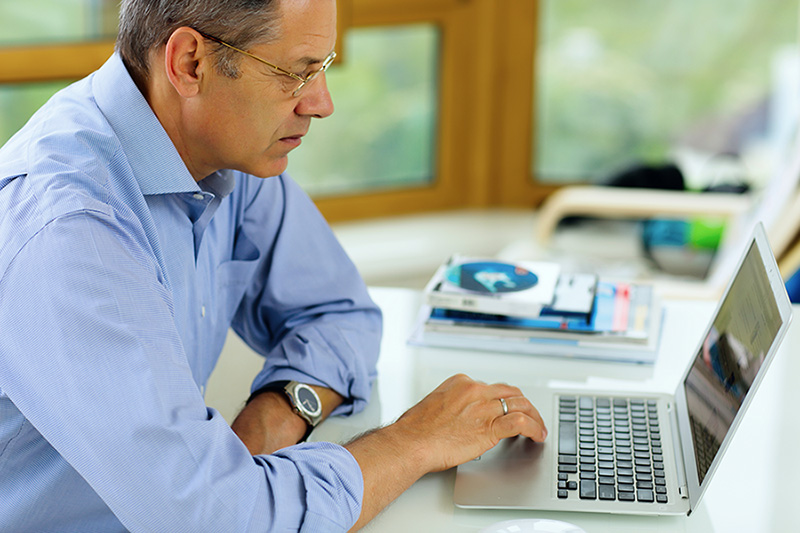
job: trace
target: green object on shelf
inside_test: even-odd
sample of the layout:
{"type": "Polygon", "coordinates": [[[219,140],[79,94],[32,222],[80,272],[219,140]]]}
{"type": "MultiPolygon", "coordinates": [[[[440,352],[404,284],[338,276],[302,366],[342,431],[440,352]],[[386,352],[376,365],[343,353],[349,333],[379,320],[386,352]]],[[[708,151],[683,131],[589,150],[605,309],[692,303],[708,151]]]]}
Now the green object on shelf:
{"type": "Polygon", "coordinates": [[[721,242],[725,224],[724,220],[719,218],[694,218],[689,221],[689,233],[687,242],[691,247],[699,249],[716,250],[721,242]]]}

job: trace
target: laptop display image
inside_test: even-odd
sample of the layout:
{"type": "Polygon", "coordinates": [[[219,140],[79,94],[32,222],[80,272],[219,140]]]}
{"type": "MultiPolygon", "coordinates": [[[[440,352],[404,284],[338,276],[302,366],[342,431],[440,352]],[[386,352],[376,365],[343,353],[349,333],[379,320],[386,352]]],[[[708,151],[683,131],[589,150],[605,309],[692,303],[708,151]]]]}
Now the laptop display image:
{"type": "Polygon", "coordinates": [[[541,413],[551,433],[546,443],[536,443],[525,438],[506,439],[480,458],[458,467],[453,501],[460,507],[581,511],[636,514],[688,514],[697,506],[712,477],[787,329],[791,318],[791,306],[762,225],[757,225],[673,395],[609,390],[568,390],[544,388],[524,391],[541,413]]]}

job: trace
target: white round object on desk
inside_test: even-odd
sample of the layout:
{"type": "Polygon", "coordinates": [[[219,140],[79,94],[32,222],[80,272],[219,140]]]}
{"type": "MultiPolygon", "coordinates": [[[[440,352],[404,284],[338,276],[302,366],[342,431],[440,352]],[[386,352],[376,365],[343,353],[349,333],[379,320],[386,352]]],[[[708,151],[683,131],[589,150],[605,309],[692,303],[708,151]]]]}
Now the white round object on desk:
{"type": "Polygon", "coordinates": [[[572,524],[557,520],[545,519],[516,519],[496,523],[481,530],[480,533],[586,533],[583,529],[572,524]]]}

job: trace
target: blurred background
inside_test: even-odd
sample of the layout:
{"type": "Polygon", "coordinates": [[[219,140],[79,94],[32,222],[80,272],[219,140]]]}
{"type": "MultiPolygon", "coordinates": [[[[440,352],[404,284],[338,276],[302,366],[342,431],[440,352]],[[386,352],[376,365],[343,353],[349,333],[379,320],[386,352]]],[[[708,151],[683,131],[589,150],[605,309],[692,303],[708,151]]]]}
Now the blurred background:
{"type": "MultiPolygon", "coordinates": [[[[417,287],[450,252],[493,256],[517,240],[530,239],[538,205],[559,186],[608,182],[633,167],[678,166],[687,189],[698,190],[722,184],[742,185],[752,193],[764,190],[790,157],[796,132],[800,81],[797,0],[502,0],[340,0],[340,57],[326,76],[337,110],[331,118],[318,122],[290,159],[289,173],[309,191],[371,283],[417,287]]],[[[0,0],[0,143],[5,142],[53,92],[97,68],[112,51],[118,12],[117,2],[106,0],[0,0]]]]}

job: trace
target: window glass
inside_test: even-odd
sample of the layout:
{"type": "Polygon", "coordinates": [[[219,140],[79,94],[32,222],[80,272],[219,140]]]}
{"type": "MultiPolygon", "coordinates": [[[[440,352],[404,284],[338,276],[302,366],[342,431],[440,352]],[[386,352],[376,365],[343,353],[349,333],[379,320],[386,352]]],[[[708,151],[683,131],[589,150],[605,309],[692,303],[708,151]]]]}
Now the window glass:
{"type": "Polygon", "coordinates": [[[690,183],[693,177],[709,183],[722,157],[734,161],[738,172],[756,182],[766,180],[781,161],[797,115],[798,74],[797,43],[798,2],[794,0],[604,0],[545,0],[541,2],[539,44],[536,57],[535,126],[532,173],[540,182],[599,181],[633,164],[678,163],[690,183]]]}
{"type": "Polygon", "coordinates": [[[298,148],[289,155],[289,173],[313,196],[337,195],[427,184],[433,179],[436,142],[439,37],[437,27],[427,24],[372,28],[352,28],[347,34],[344,61],[340,64],[334,63],[325,76],[337,111],[330,117],[313,121],[309,133],[298,148]]]}
{"type": "Polygon", "coordinates": [[[112,37],[116,34],[118,13],[118,2],[114,0],[31,0],[17,1],[7,0],[0,3],[0,46],[82,41],[104,37],[112,37]]]}

